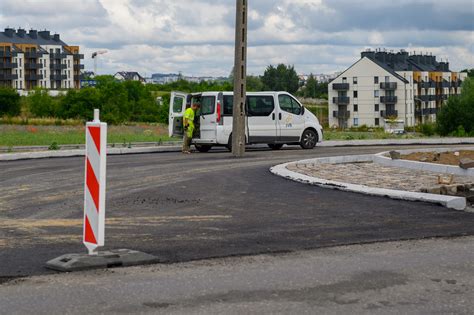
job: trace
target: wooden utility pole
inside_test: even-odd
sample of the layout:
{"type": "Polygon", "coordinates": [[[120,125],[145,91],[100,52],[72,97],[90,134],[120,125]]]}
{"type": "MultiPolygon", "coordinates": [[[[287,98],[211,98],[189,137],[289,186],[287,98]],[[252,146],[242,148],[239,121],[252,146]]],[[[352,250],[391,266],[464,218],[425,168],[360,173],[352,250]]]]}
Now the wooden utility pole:
{"type": "Polygon", "coordinates": [[[234,80],[233,122],[232,141],[232,152],[234,157],[243,157],[245,153],[246,136],[245,135],[246,123],[245,114],[246,92],[247,43],[247,15],[248,11],[247,0],[236,0],[236,24],[235,47],[234,80]]]}

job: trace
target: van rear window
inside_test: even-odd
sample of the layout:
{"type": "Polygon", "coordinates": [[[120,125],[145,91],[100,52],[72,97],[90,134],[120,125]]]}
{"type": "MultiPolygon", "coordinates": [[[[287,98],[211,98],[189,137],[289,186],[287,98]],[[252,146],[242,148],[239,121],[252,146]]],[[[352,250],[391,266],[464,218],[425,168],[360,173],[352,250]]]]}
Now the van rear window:
{"type": "Polygon", "coordinates": [[[223,115],[228,116],[232,116],[233,114],[233,96],[231,95],[225,95],[224,98],[224,106],[223,115]]]}
{"type": "Polygon", "coordinates": [[[201,115],[207,115],[214,114],[215,108],[216,98],[213,96],[203,96],[201,100],[201,115]]]}

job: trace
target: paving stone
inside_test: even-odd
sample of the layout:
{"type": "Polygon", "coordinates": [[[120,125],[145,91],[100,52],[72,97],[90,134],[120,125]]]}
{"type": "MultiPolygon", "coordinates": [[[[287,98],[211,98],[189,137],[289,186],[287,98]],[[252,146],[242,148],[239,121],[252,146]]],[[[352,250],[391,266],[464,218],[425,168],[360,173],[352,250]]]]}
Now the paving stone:
{"type": "MultiPolygon", "coordinates": [[[[382,165],[370,162],[363,163],[325,164],[307,165],[309,166],[303,170],[295,168],[295,164],[288,165],[288,169],[306,175],[328,180],[379,188],[394,189],[398,190],[420,192],[423,188],[439,194],[438,190],[440,186],[438,182],[438,176],[441,174],[428,171],[414,170],[382,165]]],[[[459,176],[454,176],[452,185],[454,188],[447,188],[445,192],[451,194],[460,185],[471,185],[473,181],[473,177],[459,176]]]]}
{"type": "Polygon", "coordinates": [[[474,160],[467,158],[465,158],[460,160],[459,166],[464,169],[474,168],[474,160]]]}

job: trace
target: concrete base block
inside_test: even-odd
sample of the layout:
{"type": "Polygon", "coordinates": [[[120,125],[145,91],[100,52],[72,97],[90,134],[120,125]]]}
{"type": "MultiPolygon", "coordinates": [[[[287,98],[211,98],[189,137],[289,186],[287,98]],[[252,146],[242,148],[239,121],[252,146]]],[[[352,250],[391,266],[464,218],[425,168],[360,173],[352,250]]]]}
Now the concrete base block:
{"type": "Polygon", "coordinates": [[[63,272],[69,272],[93,269],[100,269],[151,264],[159,262],[157,257],[139,251],[124,249],[115,250],[98,252],[97,255],[79,254],[67,254],[51,260],[46,263],[46,268],[63,272]]]}

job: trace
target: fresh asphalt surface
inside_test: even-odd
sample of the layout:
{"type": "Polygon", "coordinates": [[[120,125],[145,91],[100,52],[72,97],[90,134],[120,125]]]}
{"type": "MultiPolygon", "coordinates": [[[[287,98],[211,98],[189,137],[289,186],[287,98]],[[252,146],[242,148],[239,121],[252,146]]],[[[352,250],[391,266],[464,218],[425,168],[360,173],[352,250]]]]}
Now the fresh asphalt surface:
{"type": "MultiPolygon", "coordinates": [[[[309,152],[291,147],[280,151],[250,150],[244,159],[234,159],[225,150],[187,156],[176,153],[112,156],[108,157],[106,248],[125,248],[141,250],[156,255],[165,263],[179,262],[209,258],[266,253],[278,253],[340,245],[447,236],[474,235],[474,214],[447,209],[437,205],[400,201],[319,188],[290,181],[271,175],[269,167],[283,162],[316,157],[374,153],[391,149],[386,147],[318,148],[309,152]]],[[[0,162],[0,283],[12,277],[51,273],[43,267],[46,261],[63,254],[86,251],[81,242],[84,169],[84,158],[66,158],[0,162]]]]}

